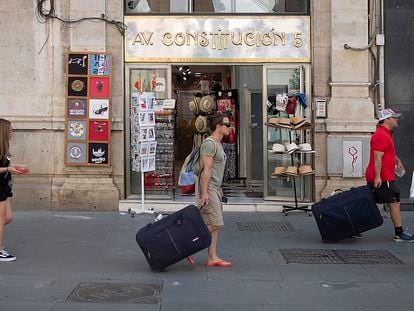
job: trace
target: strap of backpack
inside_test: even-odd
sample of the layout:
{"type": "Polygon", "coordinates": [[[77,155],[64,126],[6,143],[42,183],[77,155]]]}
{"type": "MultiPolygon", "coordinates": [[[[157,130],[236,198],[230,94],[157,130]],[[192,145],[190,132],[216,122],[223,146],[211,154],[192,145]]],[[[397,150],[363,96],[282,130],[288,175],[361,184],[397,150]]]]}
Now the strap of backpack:
{"type": "Polygon", "coordinates": [[[196,147],[195,150],[194,148],[190,154],[191,158],[189,160],[187,164],[186,171],[187,173],[191,171],[192,171],[192,166],[193,168],[195,158],[199,157],[200,149],[200,147],[196,147]]]}
{"type": "Polygon", "coordinates": [[[213,138],[209,137],[208,137],[204,140],[209,140],[213,141],[215,147],[215,151],[213,155],[213,157],[216,155],[218,147],[217,148],[217,143],[216,142],[213,138]]]}
{"type": "MultiPolygon", "coordinates": [[[[210,137],[208,137],[204,140],[209,140],[213,141],[215,147],[215,151],[213,155],[213,159],[215,155],[216,155],[217,151],[218,148],[216,143],[215,140],[210,137]]],[[[200,171],[199,175],[200,177],[203,170],[204,170],[204,166],[203,165],[200,171]]],[[[200,154],[199,157],[199,161],[202,161],[201,156],[200,154]]],[[[200,148],[201,150],[201,145],[200,148]]]]}

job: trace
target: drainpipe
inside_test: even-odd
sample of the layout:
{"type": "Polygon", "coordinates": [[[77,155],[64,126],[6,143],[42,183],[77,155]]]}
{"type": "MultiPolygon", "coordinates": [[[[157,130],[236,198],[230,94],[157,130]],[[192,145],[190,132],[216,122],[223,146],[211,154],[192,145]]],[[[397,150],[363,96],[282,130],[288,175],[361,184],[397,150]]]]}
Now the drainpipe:
{"type": "MultiPolygon", "coordinates": [[[[378,83],[379,91],[379,107],[377,108],[384,108],[385,106],[385,99],[384,92],[385,94],[384,77],[384,46],[386,45],[379,45],[378,48],[378,61],[379,79],[378,83]]],[[[380,33],[383,37],[384,35],[384,1],[380,0],[380,33]]]]}

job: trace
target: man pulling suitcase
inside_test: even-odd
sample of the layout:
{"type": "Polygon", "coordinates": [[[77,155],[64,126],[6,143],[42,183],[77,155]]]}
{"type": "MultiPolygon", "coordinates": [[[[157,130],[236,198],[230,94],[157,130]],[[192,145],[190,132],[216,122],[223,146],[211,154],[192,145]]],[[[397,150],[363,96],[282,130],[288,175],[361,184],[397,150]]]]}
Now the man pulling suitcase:
{"type": "Polygon", "coordinates": [[[401,161],[396,155],[394,143],[392,135],[392,130],[398,127],[398,123],[401,113],[397,113],[390,109],[379,110],[378,117],[378,124],[377,129],[371,138],[370,143],[370,154],[369,163],[366,169],[366,180],[370,189],[374,190],[376,203],[388,203],[390,208],[390,214],[394,227],[395,234],[394,241],[399,242],[414,242],[414,236],[403,230],[400,211],[400,192],[398,188],[395,184],[395,179],[396,167],[400,174],[400,178],[405,171],[404,167],[401,161]]]}

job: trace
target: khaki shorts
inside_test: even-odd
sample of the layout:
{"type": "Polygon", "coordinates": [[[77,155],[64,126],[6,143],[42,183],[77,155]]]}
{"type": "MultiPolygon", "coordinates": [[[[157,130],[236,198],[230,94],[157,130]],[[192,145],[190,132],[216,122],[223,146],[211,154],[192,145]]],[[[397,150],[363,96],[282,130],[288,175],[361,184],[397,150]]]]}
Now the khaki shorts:
{"type": "MultiPolygon", "coordinates": [[[[200,209],[201,216],[206,224],[207,225],[219,226],[223,226],[223,219],[222,208],[221,195],[219,190],[209,187],[208,189],[209,203],[200,209]]],[[[200,203],[199,186],[197,181],[196,186],[196,194],[195,192],[197,207],[201,208],[200,207],[200,203]]]]}

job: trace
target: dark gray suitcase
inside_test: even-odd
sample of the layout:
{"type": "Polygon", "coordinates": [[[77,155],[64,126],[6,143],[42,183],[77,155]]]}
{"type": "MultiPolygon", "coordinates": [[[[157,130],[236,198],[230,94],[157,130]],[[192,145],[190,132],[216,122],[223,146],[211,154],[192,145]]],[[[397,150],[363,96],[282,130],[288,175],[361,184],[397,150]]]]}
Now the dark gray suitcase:
{"type": "Polygon", "coordinates": [[[197,252],[210,246],[211,242],[211,236],[209,231],[203,220],[197,207],[193,205],[190,205],[154,223],[150,223],[136,233],[136,240],[146,258],[148,263],[153,271],[160,271],[169,266],[197,252]]]}
{"type": "Polygon", "coordinates": [[[338,241],[383,225],[383,219],[377,207],[372,191],[366,186],[360,186],[324,199],[319,202],[312,205],[312,212],[316,220],[321,236],[324,241],[338,241]]]}

